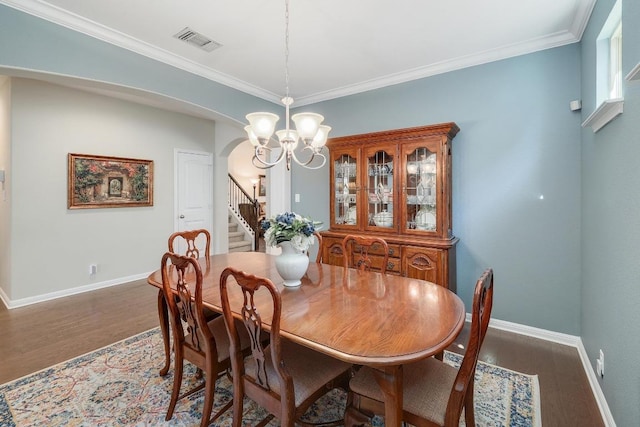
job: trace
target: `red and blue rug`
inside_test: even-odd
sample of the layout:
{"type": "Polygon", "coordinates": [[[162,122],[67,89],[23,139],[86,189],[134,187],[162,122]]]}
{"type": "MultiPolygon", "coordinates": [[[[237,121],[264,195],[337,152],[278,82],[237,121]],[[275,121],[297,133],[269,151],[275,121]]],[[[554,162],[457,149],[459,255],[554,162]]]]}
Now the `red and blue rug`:
{"type": "MultiPolygon", "coordinates": [[[[165,361],[159,329],[156,328],[133,337],[0,386],[0,427],[57,426],[92,427],[113,426],[196,426],[200,424],[203,391],[178,402],[173,418],[169,421],[164,420],[173,382],[172,371],[163,378],[157,373],[165,361]]],[[[475,392],[475,409],[477,425],[506,427],[517,426],[541,427],[539,387],[537,376],[526,375],[488,364],[479,362],[476,373],[475,392]]],[[[345,393],[335,389],[313,405],[304,417],[311,422],[340,419],[345,406],[345,393]]],[[[243,419],[245,427],[255,425],[268,414],[251,400],[245,398],[243,419]]],[[[214,412],[232,399],[232,385],[225,376],[217,381],[214,412]]],[[[187,363],[185,367],[183,390],[195,384],[195,368],[187,363]]],[[[231,426],[232,411],[228,410],[211,426],[231,426]]],[[[460,362],[460,355],[446,352],[445,360],[454,366],[460,362]]],[[[383,419],[374,419],[374,426],[384,426],[383,419]]],[[[279,426],[278,420],[274,418],[268,426],[279,426]]]]}

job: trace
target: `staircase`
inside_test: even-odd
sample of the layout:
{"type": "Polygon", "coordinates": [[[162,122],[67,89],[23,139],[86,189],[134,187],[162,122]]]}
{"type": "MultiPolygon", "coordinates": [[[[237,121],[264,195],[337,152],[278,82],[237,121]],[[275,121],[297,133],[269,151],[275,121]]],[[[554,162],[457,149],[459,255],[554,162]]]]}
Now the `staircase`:
{"type": "Polygon", "coordinates": [[[258,204],[257,200],[251,197],[240,185],[234,177],[229,174],[228,177],[229,196],[228,205],[229,209],[228,222],[228,233],[229,237],[228,248],[228,252],[245,252],[254,250],[254,246],[258,246],[258,238],[257,234],[258,226],[258,204]]]}
{"type": "Polygon", "coordinates": [[[232,215],[228,215],[228,252],[247,252],[252,251],[252,240],[245,240],[246,233],[240,229],[239,230],[239,225],[236,219],[232,215]]]}

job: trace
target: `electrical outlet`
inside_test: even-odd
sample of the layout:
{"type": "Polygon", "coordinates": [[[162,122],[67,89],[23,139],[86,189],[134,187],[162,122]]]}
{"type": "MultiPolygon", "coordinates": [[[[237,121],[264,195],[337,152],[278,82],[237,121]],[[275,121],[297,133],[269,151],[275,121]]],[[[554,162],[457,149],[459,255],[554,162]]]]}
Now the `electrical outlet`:
{"type": "Polygon", "coordinates": [[[602,377],[604,376],[604,354],[602,349],[600,349],[599,353],[599,357],[596,362],[596,373],[602,377]]]}
{"type": "Polygon", "coordinates": [[[98,269],[98,265],[96,264],[90,264],[89,269],[89,274],[91,275],[95,275],[97,273],[98,269]]]}

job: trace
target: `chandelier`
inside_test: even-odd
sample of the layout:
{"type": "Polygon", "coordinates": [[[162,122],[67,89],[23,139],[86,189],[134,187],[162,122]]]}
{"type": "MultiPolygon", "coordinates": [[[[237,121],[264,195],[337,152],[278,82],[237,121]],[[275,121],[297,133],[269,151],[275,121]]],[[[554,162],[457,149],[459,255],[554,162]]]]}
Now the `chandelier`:
{"type": "Polygon", "coordinates": [[[285,74],[286,96],[281,100],[285,107],[285,129],[275,132],[279,142],[280,153],[274,161],[270,161],[270,154],[273,148],[268,146],[270,139],[274,132],[276,123],[279,119],[278,115],[267,112],[256,112],[245,115],[250,124],[244,127],[251,144],[256,148],[251,162],[257,167],[263,169],[271,168],[285,159],[287,170],[289,170],[292,160],[300,165],[309,169],[320,169],[326,162],[326,156],[321,152],[327,141],[328,134],[332,127],[321,124],[324,119],[322,115],[314,113],[302,113],[294,114],[291,118],[295,125],[295,130],[290,128],[290,107],[294,101],[289,95],[289,72],[288,68],[289,46],[289,0],[285,0],[285,74]],[[294,151],[300,140],[304,144],[303,151],[309,151],[306,161],[298,159],[294,151]],[[321,158],[321,164],[314,166],[309,166],[316,157],[321,158]]]}

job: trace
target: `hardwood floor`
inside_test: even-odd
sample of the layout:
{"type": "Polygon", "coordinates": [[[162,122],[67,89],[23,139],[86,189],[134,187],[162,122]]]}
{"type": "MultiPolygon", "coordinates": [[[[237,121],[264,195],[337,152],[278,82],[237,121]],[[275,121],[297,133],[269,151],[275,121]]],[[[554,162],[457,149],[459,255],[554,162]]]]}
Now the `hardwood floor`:
{"type": "Polygon", "coordinates": [[[157,304],[157,289],[152,287],[143,280],[10,310],[0,304],[0,372],[0,384],[105,346],[154,327],[158,325],[157,304]]]}
{"type": "MultiPolygon", "coordinates": [[[[553,426],[564,427],[600,427],[604,424],[586,374],[576,348],[501,330],[489,328],[478,359],[486,362],[519,372],[538,375],[541,399],[542,426],[547,427],[553,426]]],[[[457,345],[467,343],[469,330],[467,323],[461,334],[449,349],[453,351],[461,352],[457,345]]]]}
{"type": "MultiPolygon", "coordinates": [[[[142,280],[127,284],[10,310],[0,303],[0,384],[23,376],[104,346],[157,326],[157,291],[142,280]]],[[[520,372],[538,375],[541,392],[542,425],[546,427],[558,426],[565,427],[575,426],[590,427],[604,426],[594,397],[575,348],[490,328],[480,354],[481,360],[520,372]]],[[[466,344],[468,333],[468,324],[450,350],[460,352],[457,343],[466,344]]]]}

